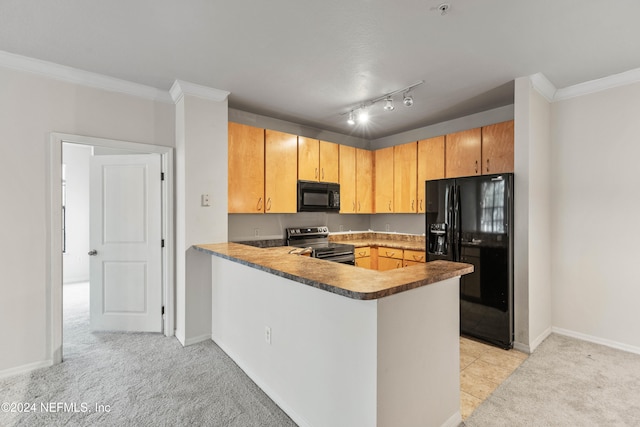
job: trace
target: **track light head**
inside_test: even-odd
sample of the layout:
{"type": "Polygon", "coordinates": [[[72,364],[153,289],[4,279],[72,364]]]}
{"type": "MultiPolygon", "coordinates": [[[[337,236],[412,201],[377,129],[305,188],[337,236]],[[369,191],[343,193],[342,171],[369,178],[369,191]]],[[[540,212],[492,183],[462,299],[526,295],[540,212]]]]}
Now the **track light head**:
{"type": "Polygon", "coordinates": [[[407,91],[403,96],[403,103],[406,107],[410,107],[412,106],[414,102],[412,97],[407,91]]]}
{"type": "Polygon", "coordinates": [[[348,117],[347,123],[350,125],[354,125],[355,124],[355,120],[353,111],[350,111],[348,117]]]}
{"type": "Polygon", "coordinates": [[[384,107],[383,107],[385,111],[393,111],[395,107],[394,108],[393,99],[390,97],[392,96],[389,96],[385,98],[385,103],[384,107]]]}
{"type": "Polygon", "coordinates": [[[364,108],[361,108],[358,114],[358,122],[361,124],[368,122],[369,118],[369,114],[367,110],[363,107],[364,108]]]}

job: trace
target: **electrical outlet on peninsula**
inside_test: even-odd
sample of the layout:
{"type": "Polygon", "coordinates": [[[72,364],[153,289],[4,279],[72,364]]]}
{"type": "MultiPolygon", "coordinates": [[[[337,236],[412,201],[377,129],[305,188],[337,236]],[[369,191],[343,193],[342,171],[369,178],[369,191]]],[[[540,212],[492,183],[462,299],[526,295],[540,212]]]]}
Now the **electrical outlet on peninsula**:
{"type": "Polygon", "coordinates": [[[265,342],[270,345],[271,345],[271,336],[272,332],[270,327],[269,326],[265,326],[265,342]]]}

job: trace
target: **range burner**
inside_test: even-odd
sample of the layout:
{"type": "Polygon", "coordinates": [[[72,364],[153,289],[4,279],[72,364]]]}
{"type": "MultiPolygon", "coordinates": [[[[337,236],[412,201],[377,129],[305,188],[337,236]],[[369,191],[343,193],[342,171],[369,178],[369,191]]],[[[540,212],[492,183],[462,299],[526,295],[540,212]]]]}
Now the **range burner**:
{"type": "Polygon", "coordinates": [[[355,265],[354,247],[353,245],[333,243],[328,241],[329,233],[328,227],[324,226],[310,227],[286,228],[286,245],[305,248],[311,248],[311,256],[321,259],[353,265],[355,265]]]}

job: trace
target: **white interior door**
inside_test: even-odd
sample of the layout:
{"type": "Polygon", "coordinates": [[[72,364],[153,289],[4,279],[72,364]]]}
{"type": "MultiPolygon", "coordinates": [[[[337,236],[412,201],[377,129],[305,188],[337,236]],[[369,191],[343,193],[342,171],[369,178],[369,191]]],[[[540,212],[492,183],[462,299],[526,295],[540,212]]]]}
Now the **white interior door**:
{"type": "Polygon", "coordinates": [[[124,155],[100,155],[91,157],[90,222],[91,259],[90,266],[90,324],[93,330],[162,332],[162,261],[161,176],[161,156],[156,154],[128,154],[124,155]]]}

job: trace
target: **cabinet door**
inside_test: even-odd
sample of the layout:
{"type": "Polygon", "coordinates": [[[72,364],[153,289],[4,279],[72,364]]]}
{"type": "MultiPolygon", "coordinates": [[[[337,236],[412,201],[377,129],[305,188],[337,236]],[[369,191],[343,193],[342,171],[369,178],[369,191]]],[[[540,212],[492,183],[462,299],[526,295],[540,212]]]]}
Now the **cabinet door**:
{"type": "Polygon", "coordinates": [[[486,174],[514,172],[514,120],[504,122],[482,127],[482,173],[486,174]]]}
{"type": "Polygon", "coordinates": [[[403,266],[403,259],[389,258],[380,256],[378,259],[378,271],[385,271],[404,267],[403,266]]]}
{"type": "Polygon", "coordinates": [[[362,214],[368,214],[373,213],[373,153],[368,150],[357,148],[356,153],[356,212],[362,214]]]}
{"type": "Polygon", "coordinates": [[[339,176],[341,205],[340,209],[340,213],[356,213],[356,151],[355,147],[340,145],[339,148],[339,176]]]}
{"type": "Polygon", "coordinates": [[[394,176],[394,164],[393,159],[394,151],[393,147],[389,147],[382,149],[376,150],[374,154],[375,170],[375,185],[374,189],[375,197],[375,213],[392,213],[394,208],[393,204],[394,176]]]}
{"type": "Polygon", "coordinates": [[[403,257],[405,261],[417,262],[422,262],[422,263],[426,262],[426,255],[425,251],[408,250],[404,250],[403,255],[403,257]]]}
{"type": "Polygon", "coordinates": [[[369,257],[365,257],[361,258],[355,259],[355,265],[358,267],[370,269],[371,267],[371,258],[369,257]]]}
{"type": "Polygon", "coordinates": [[[417,172],[418,176],[417,189],[417,208],[418,213],[425,213],[425,180],[441,179],[445,177],[445,136],[436,137],[418,141],[418,159],[417,172]]]}
{"type": "Polygon", "coordinates": [[[270,213],[296,213],[297,207],[297,136],[281,132],[266,129],[265,137],[265,212],[270,213]]]}
{"type": "Polygon", "coordinates": [[[264,141],[265,129],[229,122],[228,135],[228,213],[264,213],[264,158],[265,150],[264,141]]]}
{"type": "Polygon", "coordinates": [[[481,127],[446,135],[445,140],[445,164],[446,178],[477,175],[481,174],[481,127]]]}
{"type": "Polygon", "coordinates": [[[394,189],[393,196],[395,213],[417,213],[417,142],[410,143],[402,144],[394,147],[394,189]]]}
{"type": "Polygon", "coordinates": [[[310,181],[318,181],[320,176],[319,163],[320,156],[319,145],[319,141],[320,140],[302,137],[298,137],[298,179],[310,181]]]}
{"type": "Polygon", "coordinates": [[[323,141],[319,141],[319,181],[335,183],[339,182],[339,145],[334,143],[323,141]]]}

